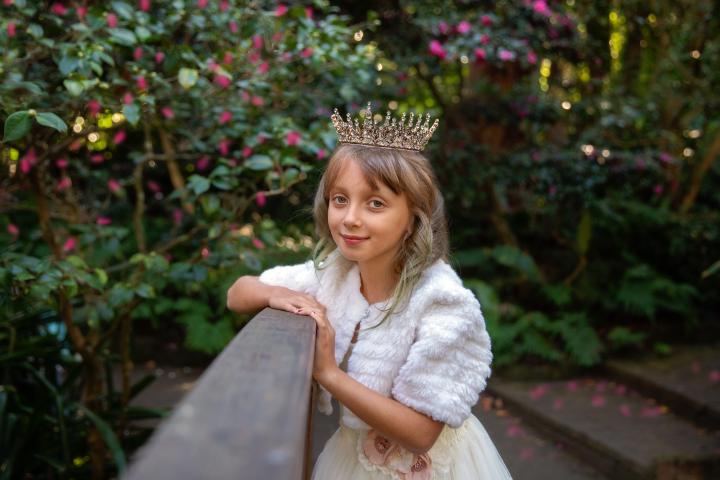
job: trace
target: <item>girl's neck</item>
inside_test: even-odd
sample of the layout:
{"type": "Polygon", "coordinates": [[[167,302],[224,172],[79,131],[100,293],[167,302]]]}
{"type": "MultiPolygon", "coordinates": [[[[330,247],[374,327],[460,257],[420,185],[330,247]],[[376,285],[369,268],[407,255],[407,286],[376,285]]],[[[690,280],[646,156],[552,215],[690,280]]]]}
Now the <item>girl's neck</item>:
{"type": "Polygon", "coordinates": [[[362,294],[369,304],[373,304],[390,299],[399,277],[392,269],[385,266],[358,264],[361,285],[360,288],[362,294]]]}

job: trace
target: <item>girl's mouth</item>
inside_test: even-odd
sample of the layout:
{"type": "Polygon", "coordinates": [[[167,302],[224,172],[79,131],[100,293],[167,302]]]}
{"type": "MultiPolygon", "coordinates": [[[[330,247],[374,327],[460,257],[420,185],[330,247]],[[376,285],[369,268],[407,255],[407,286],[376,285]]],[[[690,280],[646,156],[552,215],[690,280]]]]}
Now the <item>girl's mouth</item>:
{"type": "Polygon", "coordinates": [[[345,235],[341,234],[341,237],[345,240],[346,244],[351,245],[356,245],[368,239],[370,237],[361,237],[349,235],[345,235]]]}

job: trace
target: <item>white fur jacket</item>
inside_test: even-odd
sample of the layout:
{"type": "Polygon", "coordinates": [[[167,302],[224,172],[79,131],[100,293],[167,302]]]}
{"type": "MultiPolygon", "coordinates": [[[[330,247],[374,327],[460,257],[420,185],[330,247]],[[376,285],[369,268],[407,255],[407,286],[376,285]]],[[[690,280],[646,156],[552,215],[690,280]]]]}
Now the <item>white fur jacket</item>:
{"type": "MultiPolygon", "coordinates": [[[[370,306],[360,291],[360,279],[358,265],[332,254],[327,260],[327,267],[316,271],[311,260],[302,264],[274,267],[263,272],[259,278],[263,283],[282,286],[310,294],[326,307],[327,317],[335,330],[335,357],[339,366],[345,356],[357,323],[361,322],[361,330],[348,360],[347,373],[358,382],[415,410],[455,428],[459,427],[470,414],[491,373],[491,344],[479,303],[472,292],[464,287],[456,272],[444,260],[439,260],[425,271],[413,292],[407,308],[390,316],[379,328],[363,331],[365,327],[374,325],[383,318],[383,312],[370,306]]],[[[369,429],[368,425],[345,407],[341,421],[350,428],[369,429]]],[[[317,409],[328,415],[332,414],[331,394],[321,385],[317,409]]]]}

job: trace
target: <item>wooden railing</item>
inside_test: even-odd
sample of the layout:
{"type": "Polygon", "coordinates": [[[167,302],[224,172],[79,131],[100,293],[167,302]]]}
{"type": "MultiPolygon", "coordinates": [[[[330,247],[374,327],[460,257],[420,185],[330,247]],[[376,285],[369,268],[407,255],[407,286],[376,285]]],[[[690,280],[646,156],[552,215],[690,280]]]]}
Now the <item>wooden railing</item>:
{"type": "Polygon", "coordinates": [[[257,479],[290,480],[309,479],[311,466],[311,427],[316,395],[312,378],[316,326],[312,318],[266,308],[252,319],[205,371],[194,387],[137,453],[123,479],[129,480],[200,479],[257,479]]]}

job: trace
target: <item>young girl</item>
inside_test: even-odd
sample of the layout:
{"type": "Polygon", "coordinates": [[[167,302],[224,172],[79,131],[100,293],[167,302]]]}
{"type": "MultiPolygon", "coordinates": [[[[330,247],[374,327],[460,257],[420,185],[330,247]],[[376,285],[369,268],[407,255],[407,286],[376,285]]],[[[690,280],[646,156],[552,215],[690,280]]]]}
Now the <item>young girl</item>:
{"type": "Polygon", "coordinates": [[[443,199],[428,161],[421,152],[437,125],[412,121],[389,122],[389,112],[382,126],[373,121],[369,105],[363,122],[343,121],[336,111],[331,117],[340,139],[320,182],[313,207],[319,241],[312,259],[302,264],[270,268],[257,277],[243,276],[228,290],[228,307],[237,312],[250,312],[266,306],[312,317],[318,325],[313,376],[320,386],[318,409],[329,416],[332,412],[331,395],[337,399],[341,408],[340,425],[324,447],[314,467],[312,480],[415,479],[499,480],[512,478],[484,427],[471,412],[491,373],[491,344],[478,301],[447,263],[448,249],[443,199]]]}

